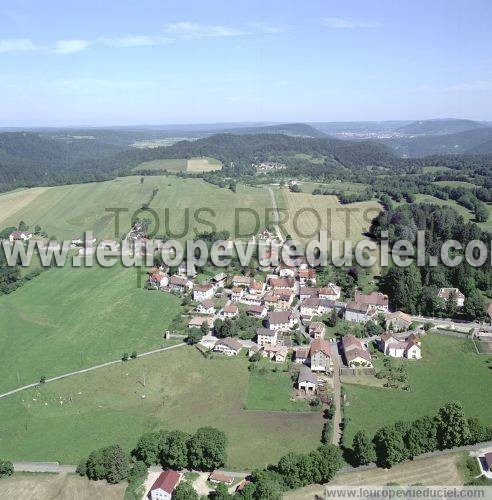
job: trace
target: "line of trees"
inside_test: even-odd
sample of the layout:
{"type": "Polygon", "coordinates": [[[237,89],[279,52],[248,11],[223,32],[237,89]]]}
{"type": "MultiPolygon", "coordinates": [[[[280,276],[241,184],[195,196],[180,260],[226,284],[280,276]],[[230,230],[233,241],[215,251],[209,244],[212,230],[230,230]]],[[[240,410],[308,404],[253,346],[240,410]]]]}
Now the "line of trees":
{"type": "Polygon", "coordinates": [[[440,408],[435,416],[425,416],[410,422],[399,422],[380,428],[371,440],[363,429],[355,434],[349,456],[350,462],[357,466],[364,465],[374,462],[380,467],[389,468],[398,463],[425,453],[484,442],[492,439],[492,427],[485,426],[478,418],[467,418],[460,402],[450,402],[440,408]]]}

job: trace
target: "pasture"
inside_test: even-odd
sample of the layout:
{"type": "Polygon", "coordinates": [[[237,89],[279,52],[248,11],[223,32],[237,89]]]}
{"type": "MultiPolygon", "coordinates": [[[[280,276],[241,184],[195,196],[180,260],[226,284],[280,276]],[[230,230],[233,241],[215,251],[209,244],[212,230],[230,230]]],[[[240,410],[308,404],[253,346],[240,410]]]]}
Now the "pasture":
{"type": "Polygon", "coordinates": [[[163,170],[171,172],[185,172],[198,173],[209,172],[222,169],[222,165],[220,161],[214,158],[208,157],[194,157],[189,159],[161,159],[144,162],[135,167],[133,171],[137,172],[147,170],[163,170]]]}
{"type": "Polygon", "coordinates": [[[313,234],[322,229],[327,231],[331,234],[331,238],[341,240],[350,239],[355,243],[363,238],[363,233],[369,229],[372,220],[383,209],[378,202],[370,201],[342,205],[336,196],[326,195],[314,195],[303,193],[294,193],[284,188],[281,193],[285,201],[288,219],[284,226],[285,232],[303,241],[313,238],[313,234]]]}
{"type": "MultiPolygon", "coordinates": [[[[215,186],[200,179],[184,179],[173,176],[153,176],[145,177],[131,176],[104,182],[28,189],[0,195],[0,227],[17,226],[22,219],[32,228],[38,224],[51,236],[61,239],[71,239],[82,234],[86,230],[92,230],[98,239],[115,238],[115,214],[107,209],[119,208],[125,210],[119,213],[119,235],[129,230],[132,217],[143,204],[150,202],[150,207],[157,212],[159,219],[158,235],[171,231],[181,234],[180,239],[213,229],[235,231],[235,209],[252,207],[258,211],[258,221],[250,214],[239,214],[239,227],[243,232],[254,231],[255,225],[259,230],[264,224],[264,208],[272,206],[268,191],[262,187],[249,187],[239,184],[235,193],[228,189],[215,186]],[[209,222],[199,222],[199,217],[209,222]],[[157,190],[156,197],[151,195],[157,190]]],[[[141,213],[140,217],[153,217],[149,214],[141,213]]]]}
{"type": "Polygon", "coordinates": [[[93,449],[117,442],[130,451],[142,433],[159,429],[179,429],[191,432],[202,426],[214,426],[226,432],[229,443],[227,468],[241,470],[264,466],[277,461],[281,456],[290,451],[306,452],[318,446],[323,422],[321,412],[302,413],[257,411],[244,410],[249,375],[247,358],[244,353],[234,359],[218,356],[206,359],[195,347],[185,346],[173,350],[101,369],[93,372],[47,384],[0,401],[2,455],[14,460],[58,460],[64,463],[76,464],[93,449]]]}
{"type": "Polygon", "coordinates": [[[162,335],[176,315],[180,312],[179,299],[169,294],[149,291],[137,287],[137,269],[118,266],[111,268],[73,268],[67,265],[63,268],[52,268],[9,295],[0,296],[0,392],[5,392],[17,387],[37,382],[43,376],[50,377],[120,358],[124,352],[151,350],[162,346],[162,335]]]}
{"type": "Polygon", "coordinates": [[[406,364],[409,380],[410,391],[404,391],[344,383],[344,388],[347,394],[347,404],[344,412],[350,420],[344,436],[345,445],[350,446],[354,435],[358,430],[365,429],[369,435],[373,435],[380,427],[401,420],[408,421],[427,415],[434,415],[441,406],[450,401],[461,401],[468,417],[479,417],[488,425],[492,425],[492,417],[489,410],[492,405],[492,393],[489,389],[492,376],[492,360],[490,356],[478,356],[471,340],[464,340],[437,334],[430,334],[422,338],[422,359],[417,361],[399,361],[406,364]]]}

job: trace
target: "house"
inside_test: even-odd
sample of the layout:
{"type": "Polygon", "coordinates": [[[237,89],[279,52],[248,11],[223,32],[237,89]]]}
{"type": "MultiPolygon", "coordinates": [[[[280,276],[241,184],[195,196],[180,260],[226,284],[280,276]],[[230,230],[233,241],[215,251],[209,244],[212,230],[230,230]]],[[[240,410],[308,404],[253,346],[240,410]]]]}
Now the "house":
{"type": "Polygon", "coordinates": [[[328,283],[326,286],[319,289],[319,298],[324,299],[332,300],[336,301],[340,299],[341,295],[341,288],[338,286],[332,283],[328,283]]]}
{"type": "Polygon", "coordinates": [[[269,284],[272,288],[276,289],[293,290],[294,288],[294,280],[290,278],[281,278],[273,277],[269,279],[269,284]]]}
{"type": "Polygon", "coordinates": [[[265,305],[269,308],[273,308],[274,307],[278,304],[279,298],[279,296],[277,295],[272,294],[268,294],[264,296],[264,301],[265,305]]]}
{"type": "Polygon", "coordinates": [[[169,283],[169,277],[164,273],[158,271],[156,272],[155,272],[149,276],[149,283],[158,287],[162,287],[162,288],[166,287],[169,283]]]}
{"type": "Polygon", "coordinates": [[[212,317],[200,316],[193,316],[188,323],[188,328],[192,329],[193,328],[201,328],[203,323],[208,323],[209,329],[213,329],[213,319],[212,317]]]}
{"type": "Polygon", "coordinates": [[[310,365],[312,371],[321,371],[327,373],[331,372],[333,367],[333,363],[331,353],[330,343],[322,339],[316,339],[311,342],[309,351],[310,365]]]}
{"type": "Polygon", "coordinates": [[[310,318],[314,316],[320,316],[327,313],[331,311],[335,308],[335,302],[325,299],[314,298],[310,298],[302,301],[300,305],[300,310],[301,316],[306,318],[310,318]]]}
{"type": "Polygon", "coordinates": [[[294,349],[294,361],[295,363],[302,364],[306,363],[309,357],[309,346],[299,346],[295,348],[294,349]]]}
{"type": "Polygon", "coordinates": [[[441,288],[438,293],[438,297],[442,299],[446,302],[453,297],[456,302],[457,307],[463,307],[465,299],[464,294],[457,288],[441,288]]]}
{"type": "Polygon", "coordinates": [[[150,489],[149,494],[150,500],[169,500],[172,498],[172,494],[177,485],[179,484],[182,478],[182,474],[176,471],[169,469],[161,473],[150,489]]]}
{"type": "Polygon", "coordinates": [[[385,319],[386,323],[386,329],[393,331],[404,331],[408,330],[412,322],[411,316],[407,314],[400,311],[395,311],[397,312],[387,314],[385,319]]]}
{"type": "Polygon", "coordinates": [[[303,364],[300,369],[297,381],[297,385],[299,390],[303,390],[309,394],[316,394],[317,382],[318,382],[317,377],[311,370],[310,368],[303,364]]]}
{"type": "Polygon", "coordinates": [[[251,305],[247,308],[246,313],[249,315],[258,318],[262,318],[266,317],[267,311],[266,307],[261,305],[251,305]]]}
{"type": "Polygon", "coordinates": [[[212,299],[214,296],[214,289],[213,285],[209,284],[198,284],[193,287],[193,300],[198,301],[203,301],[208,299],[212,299]]]}
{"type": "Polygon", "coordinates": [[[234,477],[228,475],[222,472],[218,471],[213,471],[208,478],[210,482],[215,483],[215,484],[222,483],[227,485],[231,485],[234,481],[234,477]]]}
{"type": "Polygon", "coordinates": [[[253,280],[250,284],[248,288],[248,290],[250,294],[261,294],[264,292],[265,288],[265,283],[253,280]]]}
{"type": "Polygon", "coordinates": [[[103,240],[98,244],[99,248],[113,251],[117,251],[119,249],[120,245],[116,240],[103,240]]]}
{"type": "Polygon", "coordinates": [[[378,312],[372,305],[360,303],[355,301],[349,301],[346,306],[344,316],[345,320],[357,323],[365,323],[370,320],[376,321],[378,312]]]}
{"type": "Polygon", "coordinates": [[[230,337],[226,337],[226,338],[218,340],[214,346],[213,351],[222,353],[228,356],[237,356],[242,348],[242,344],[236,339],[230,337]]]}
{"type": "Polygon", "coordinates": [[[181,293],[183,293],[194,287],[193,286],[193,283],[186,277],[181,276],[177,275],[172,275],[169,280],[169,288],[174,291],[181,293]]]}
{"type": "Polygon", "coordinates": [[[313,283],[311,284],[316,284],[316,270],[312,268],[308,268],[306,269],[300,269],[298,273],[299,284],[303,285],[309,282],[313,283]]]}
{"type": "Polygon", "coordinates": [[[312,338],[317,339],[323,339],[326,331],[326,328],[323,322],[312,322],[309,326],[309,333],[312,338]]]}
{"type": "Polygon", "coordinates": [[[242,298],[244,291],[244,289],[238,286],[234,286],[231,290],[231,300],[234,301],[238,301],[242,298]]]}
{"type": "Polygon", "coordinates": [[[210,315],[215,314],[216,311],[215,306],[213,300],[207,299],[198,304],[197,309],[196,307],[197,312],[201,313],[202,314],[208,314],[210,315]]]}
{"type": "Polygon", "coordinates": [[[84,237],[78,236],[76,237],[74,237],[71,241],[71,245],[77,246],[81,246],[85,243],[89,244],[87,245],[92,245],[96,242],[96,238],[87,238],[87,240],[84,240],[84,237]]]}
{"type": "Polygon", "coordinates": [[[278,309],[288,309],[291,305],[294,299],[294,295],[291,291],[283,290],[275,290],[274,292],[278,299],[276,304],[278,309]]]}
{"type": "Polygon", "coordinates": [[[243,479],[237,486],[235,492],[239,494],[239,492],[240,494],[249,483],[250,485],[250,481],[243,479]]]}
{"type": "Polygon", "coordinates": [[[238,315],[239,310],[237,305],[233,304],[227,304],[229,305],[225,305],[222,311],[222,314],[224,318],[232,318],[238,315]]]}
{"type": "Polygon", "coordinates": [[[276,345],[278,340],[278,334],[276,330],[271,330],[267,328],[260,328],[256,330],[257,336],[257,343],[259,347],[263,347],[267,345],[276,345]]]}
{"type": "Polygon", "coordinates": [[[19,241],[26,241],[32,238],[33,234],[33,233],[25,231],[15,231],[9,234],[9,240],[10,242],[19,241]]]}
{"type": "Polygon", "coordinates": [[[276,345],[268,345],[263,348],[262,353],[262,357],[267,357],[277,362],[285,362],[287,358],[288,352],[288,348],[284,346],[276,345]]]}
{"type": "Polygon", "coordinates": [[[280,277],[285,278],[294,278],[296,270],[294,266],[290,266],[283,262],[282,262],[279,267],[278,273],[280,277]]]}
{"type": "Polygon", "coordinates": [[[299,292],[299,300],[303,300],[311,298],[318,298],[319,290],[318,288],[312,287],[300,287],[299,292]]]}
{"type": "Polygon", "coordinates": [[[248,293],[243,293],[239,301],[240,302],[244,304],[249,305],[261,306],[263,301],[261,296],[257,295],[253,295],[248,293]]]}
{"type": "Polygon", "coordinates": [[[233,277],[232,283],[234,287],[247,287],[249,286],[251,282],[251,278],[246,276],[237,275],[233,277]]]}
{"type": "Polygon", "coordinates": [[[490,452],[485,452],[484,454],[477,457],[479,464],[480,469],[485,476],[488,480],[492,479],[492,452],[488,451],[490,452]]]}
{"type": "Polygon", "coordinates": [[[219,273],[212,278],[212,281],[217,289],[219,287],[224,287],[227,279],[227,274],[225,273],[219,273]]]}
{"type": "Polygon", "coordinates": [[[287,331],[294,327],[297,321],[292,312],[290,311],[273,311],[268,313],[267,323],[270,330],[287,331]]]}
{"type": "Polygon", "coordinates": [[[352,368],[361,367],[372,367],[372,361],[371,356],[367,349],[364,345],[362,341],[351,334],[349,334],[342,337],[342,348],[347,365],[352,368]]]}
{"type": "Polygon", "coordinates": [[[379,292],[372,292],[368,294],[364,294],[356,291],[354,301],[360,304],[369,305],[375,308],[378,312],[389,313],[389,300],[388,296],[379,292]]]}

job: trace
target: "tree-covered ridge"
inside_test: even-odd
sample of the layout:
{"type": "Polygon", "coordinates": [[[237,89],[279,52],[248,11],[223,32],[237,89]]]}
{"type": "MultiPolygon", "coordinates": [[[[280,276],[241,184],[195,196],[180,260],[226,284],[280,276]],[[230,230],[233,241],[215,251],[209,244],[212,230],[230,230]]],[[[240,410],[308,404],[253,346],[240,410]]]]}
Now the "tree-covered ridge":
{"type": "Polygon", "coordinates": [[[449,300],[445,303],[438,295],[438,290],[442,287],[458,288],[466,297],[462,313],[468,319],[481,319],[485,313],[484,301],[480,291],[490,294],[492,290],[492,275],[489,261],[478,267],[471,266],[465,259],[458,266],[450,267],[442,263],[440,251],[444,241],[456,240],[465,248],[468,243],[474,240],[480,240],[490,249],[492,234],[482,231],[475,223],[467,222],[452,208],[426,204],[414,204],[389,207],[387,211],[379,214],[372,224],[371,233],[381,241],[383,231],[387,231],[390,246],[398,240],[406,240],[415,245],[417,244],[417,234],[419,230],[425,231],[425,265],[418,267],[415,262],[407,267],[391,267],[381,281],[381,287],[389,296],[394,308],[413,314],[418,313],[430,316],[454,316],[458,313],[455,301],[449,300]],[[438,260],[437,265],[432,265],[430,256],[436,256],[438,260]]]}

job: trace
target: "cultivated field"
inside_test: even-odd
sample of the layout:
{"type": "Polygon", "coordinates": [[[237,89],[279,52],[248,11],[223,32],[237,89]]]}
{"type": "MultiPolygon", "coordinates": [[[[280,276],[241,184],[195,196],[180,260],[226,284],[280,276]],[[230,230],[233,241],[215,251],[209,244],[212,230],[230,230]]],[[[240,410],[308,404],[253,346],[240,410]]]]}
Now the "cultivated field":
{"type": "MultiPolygon", "coordinates": [[[[69,239],[82,234],[84,230],[93,230],[96,238],[115,238],[115,215],[107,208],[121,208],[119,235],[129,230],[132,217],[139,208],[151,199],[153,191],[157,189],[157,194],[150,203],[150,207],[158,213],[160,225],[157,232],[161,234],[166,232],[166,221],[169,221],[168,228],[180,234],[185,233],[180,239],[195,234],[194,230],[200,232],[212,230],[210,225],[194,221],[200,217],[213,223],[218,230],[226,229],[233,233],[235,225],[235,208],[253,208],[258,211],[259,220],[258,229],[264,225],[264,208],[272,206],[268,191],[264,188],[256,188],[238,185],[236,194],[226,188],[219,188],[200,179],[182,179],[175,176],[153,176],[145,177],[143,183],[138,175],[104,182],[44,188],[28,189],[0,195],[0,228],[17,225],[23,219],[31,228],[38,224],[51,236],[55,236],[59,239],[69,239]],[[197,213],[198,209],[212,209],[213,213],[204,211],[197,213]],[[189,209],[188,218],[184,209],[189,209]]],[[[239,214],[240,230],[253,231],[256,225],[255,218],[250,214],[239,214]]],[[[148,213],[139,216],[153,218],[148,213]]]]}
{"type": "Polygon", "coordinates": [[[56,499],[93,500],[122,500],[127,483],[123,483],[116,485],[111,485],[105,481],[93,481],[71,474],[23,474],[21,473],[0,481],[0,500],[9,500],[20,498],[32,500],[37,499],[56,499]]]}
{"type": "Polygon", "coordinates": [[[189,159],[162,159],[145,162],[142,163],[133,169],[134,171],[153,170],[165,170],[171,172],[179,172],[184,171],[198,173],[214,171],[222,169],[222,165],[220,161],[214,158],[208,157],[196,157],[189,159]]]}
{"type": "Polygon", "coordinates": [[[331,238],[340,240],[349,239],[356,242],[363,238],[362,233],[368,229],[372,220],[382,208],[376,201],[369,201],[344,205],[340,204],[336,196],[324,195],[316,196],[304,193],[294,193],[285,189],[281,190],[285,203],[287,214],[281,212],[281,217],[288,215],[288,221],[284,224],[286,233],[305,241],[313,237],[307,235],[319,232],[320,229],[328,230],[331,234],[331,238]]]}
{"type": "Polygon", "coordinates": [[[164,170],[174,172],[186,171],[187,167],[187,159],[158,159],[160,160],[155,160],[144,162],[140,164],[132,170],[138,171],[147,170],[164,170]]]}
{"type": "Polygon", "coordinates": [[[369,435],[374,434],[377,429],[387,424],[402,420],[408,421],[426,415],[432,415],[444,404],[450,401],[461,401],[468,417],[479,417],[488,425],[492,425],[492,417],[489,410],[492,405],[492,393],[489,389],[492,375],[492,357],[477,355],[471,340],[463,340],[432,333],[422,339],[422,359],[417,361],[401,361],[406,363],[411,391],[405,391],[372,387],[364,385],[343,384],[347,394],[347,403],[345,412],[349,419],[349,423],[344,438],[345,443],[350,447],[354,434],[361,429],[365,429],[369,435]]]}
{"type": "MultiPolygon", "coordinates": [[[[262,466],[275,462],[288,451],[306,452],[318,446],[323,422],[321,412],[305,413],[248,411],[244,409],[249,375],[247,357],[242,355],[234,359],[219,357],[205,359],[194,347],[188,346],[45,385],[0,401],[2,456],[15,460],[58,460],[65,463],[74,464],[93,449],[117,441],[130,450],[143,432],[162,428],[192,431],[201,426],[211,425],[225,431],[229,441],[228,449],[229,459],[225,467],[241,470],[262,466]]],[[[147,329],[154,320],[149,316],[147,329]]]]}
{"type": "MultiPolygon", "coordinates": [[[[417,458],[412,461],[396,465],[390,469],[372,469],[361,471],[355,470],[349,473],[340,473],[327,486],[365,486],[370,485],[383,486],[390,484],[407,485],[413,485],[417,484],[433,486],[454,486],[463,484],[463,479],[458,467],[462,455],[458,453],[429,458],[417,458]]],[[[318,495],[323,499],[323,486],[317,485],[312,485],[284,494],[285,499],[311,500],[318,495]]]]}
{"type": "Polygon", "coordinates": [[[169,294],[155,293],[137,287],[137,269],[117,266],[113,268],[51,268],[10,295],[0,296],[0,392],[5,392],[20,386],[36,382],[44,375],[50,377],[120,358],[125,351],[130,353],[135,349],[140,352],[162,346],[162,335],[174,317],[180,310],[179,299],[169,294]]]}

